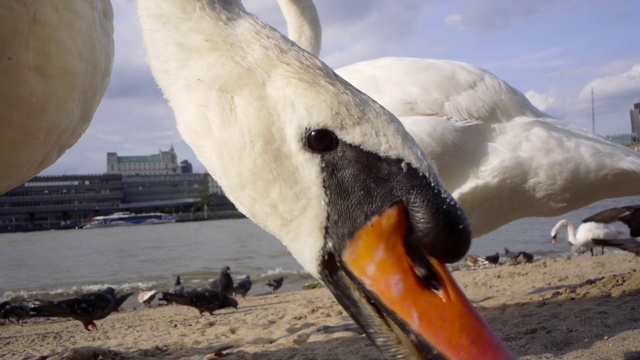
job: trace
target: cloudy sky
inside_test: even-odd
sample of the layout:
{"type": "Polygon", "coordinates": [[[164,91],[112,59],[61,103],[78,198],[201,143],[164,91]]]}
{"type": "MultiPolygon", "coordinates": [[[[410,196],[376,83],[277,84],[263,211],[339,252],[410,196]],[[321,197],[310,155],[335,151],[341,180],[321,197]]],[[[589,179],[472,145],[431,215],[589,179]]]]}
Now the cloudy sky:
{"type": "MultiPolygon", "coordinates": [[[[640,21],[635,0],[315,0],[323,27],[322,59],[334,68],[369,59],[385,56],[400,56],[451,59],[471,63],[487,69],[527,95],[534,104],[552,116],[591,130],[591,88],[595,91],[596,133],[603,135],[630,132],[629,113],[633,103],[640,101],[640,21]]],[[[134,1],[114,0],[116,54],[111,83],[90,127],[80,141],[43,174],[100,173],[106,171],[106,152],[114,151],[121,155],[150,155],[174,146],[180,160],[186,159],[192,162],[196,171],[206,171],[176,130],[172,112],[166,104],[147,67],[134,1]]],[[[287,30],[276,0],[244,0],[245,8],[282,32],[287,30]]]]}

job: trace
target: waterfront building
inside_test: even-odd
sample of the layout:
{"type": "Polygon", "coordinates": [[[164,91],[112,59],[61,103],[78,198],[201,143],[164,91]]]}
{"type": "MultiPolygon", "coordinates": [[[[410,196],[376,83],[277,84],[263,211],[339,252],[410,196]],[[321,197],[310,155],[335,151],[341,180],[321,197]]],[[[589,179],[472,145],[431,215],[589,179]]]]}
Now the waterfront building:
{"type": "Polygon", "coordinates": [[[635,103],[630,111],[631,128],[633,133],[636,135],[636,139],[640,139],[640,103],[635,103]]]}
{"type": "Polygon", "coordinates": [[[182,168],[178,165],[177,156],[172,145],[168,151],[164,151],[160,150],[158,154],[129,156],[119,156],[117,152],[107,152],[107,173],[112,174],[121,174],[124,176],[149,175],[172,175],[182,173],[182,168]]]}
{"type": "Polygon", "coordinates": [[[103,174],[101,175],[79,175],[37,176],[19,186],[0,196],[0,231],[23,230],[30,230],[44,228],[55,228],[76,227],[94,216],[109,214],[119,209],[124,200],[122,174],[103,174]]]}

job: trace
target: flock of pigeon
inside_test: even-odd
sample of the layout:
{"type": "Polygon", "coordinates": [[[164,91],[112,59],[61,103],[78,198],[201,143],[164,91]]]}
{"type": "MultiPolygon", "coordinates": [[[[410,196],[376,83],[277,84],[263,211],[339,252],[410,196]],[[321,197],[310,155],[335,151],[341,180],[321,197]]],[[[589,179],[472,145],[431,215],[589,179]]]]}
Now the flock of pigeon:
{"type": "MultiPolygon", "coordinates": [[[[99,329],[94,321],[104,319],[114,311],[118,311],[122,305],[133,293],[116,294],[115,288],[108,287],[100,291],[81,295],[76,297],[58,301],[39,300],[12,304],[7,301],[0,303],[0,319],[16,322],[20,325],[28,318],[70,318],[81,322],[85,330],[90,331],[99,329]]],[[[167,304],[175,304],[193,307],[203,316],[205,312],[211,314],[218,309],[233,307],[237,309],[238,303],[235,297],[240,296],[244,299],[253,285],[248,274],[235,284],[231,275],[229,266],[223,266],[217,278],[210,281],[207,288],[186,289],[182,284],[180,276],[177,276],[173,287],[170,291],[162,292],[155,290],[143,291],[138,294],[138,300],[142,307],[150,307],[153,300],[160,294],[158,300],[163,301],[167,304]]],[[[285,278],[281,277],[266,283],[274,294],[282,285],[285,278]]]]}
{"type": "MultiPolygon", "coordinates": [[[[604,254],[604,246],[613,247],[640,255],[640,208],[640,204],[627,206],[610,208],[599,212],[584,219],[576,229],[569,220],[562,219],[554,226],[551,232],[552,244],[556,246],[559,229],[563,227],[567,227],[567,240],[571,243],[573,253],[580,254],[588,251],[594,256],[593,247],[601,246],[601,254],[604,254]],[[615,222],[621,222],[629,228],[629,236],[625,237],[614,225],[615,222]]],[[[500,264],[500,253],[496,252],[495,254],[487,256],[468,255],[464,261],[472,268],[482,267],[500,264]]],[[[513,252],[506,248],[503,255],[509,265],[529,263],[533,261],[534,255],[523,251],[513,252]]]]}
{"type": "MultiPolygon", "coordinates": [[[[483,267],[491,265],[496,265],[500,264],[501,257],[499,252],[494,253],[496,254],[486,256],[482,256],[468,255],[465,259],[466,263],[472,268],[483,267]]],[[[508,263],[512,265],[519,264],[531,263],[534,259],[534,255],[530,253],[524,251],[514,252],[505,247],[504,250],[504,257],[508,263]]]]}

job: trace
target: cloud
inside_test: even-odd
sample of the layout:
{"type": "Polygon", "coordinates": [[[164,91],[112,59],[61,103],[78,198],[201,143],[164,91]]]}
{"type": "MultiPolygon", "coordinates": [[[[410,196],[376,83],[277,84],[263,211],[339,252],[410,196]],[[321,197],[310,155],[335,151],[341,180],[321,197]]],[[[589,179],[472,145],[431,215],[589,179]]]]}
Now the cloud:
{"type": "Polygon", "coordinates": [[[553,96],[543,94],[532,90],[525,93],[525,95],[533,105],[542,111],[547,111],[553,106],[556,100],[553,96]]]}
{"type": "MultiPolygon", "coordinates": [[[[323,44],[322,57],[331,67],[339,67],[367,59],[400,54],[408,48],[424,45],[407,41],[415,35],[416,29],[432,9],[435,1],[415,0],[395,1],[375,0],[364,2],[349,2],[334,0],[316,1],[323,29],[323,44]]],[[[424,44],[428,42],[423,39],[424,44]]]]}
{"type": "Polygon", "coordinates": [[[579,99],[582,101],[590,100],[591,96],[591,89],[593,88],[599,102],[601,101],[605,103],[612,102],[616,102],[623,99],[629,102],[640,97],[640,62],[631,67],[628,71],[621,73],[595,79],[585,85],[580,94],[579,99]]]}
{"type": "Polygon", "coordinates": [[[578,102],[582,108],[591,108],[591,89],[594,89],[594,101],[596,124],[601,127],[605,126],[611,129],[608,134],[628,133],[631,131],[629,123],[629,111],[635,103],[640,102],[640,63],[637,63],[628,70],[620,73],[594,79],[583,87],[578,97],[578,102]]]}
{"type": "Polygon", "coordinates": [[[540,0],[536,1],[522,0],[467,0],[459,13],[455,13],[445,17],[444,21],[448,25],[459,30],[471,30],[482,32],[502,31],[508,29],[512,21],[518,18],[523,18],[532,16],[540,12],[545,6],[554,0],[540,0]]]}

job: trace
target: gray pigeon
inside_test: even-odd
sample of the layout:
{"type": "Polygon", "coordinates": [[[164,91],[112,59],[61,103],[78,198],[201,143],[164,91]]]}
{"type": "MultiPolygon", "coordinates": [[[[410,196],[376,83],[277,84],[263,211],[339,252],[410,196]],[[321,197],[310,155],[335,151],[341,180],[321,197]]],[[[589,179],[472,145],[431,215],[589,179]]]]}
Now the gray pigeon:
{"type": "Polygon", "coordinates": [[[0,311],[0,319],[12,320],[21,325],[23,320],[30,318],[30,309],[28,305],[23,303],[20,303],[12,305],[7,302],[2,302],[2,308],[0,311]]]}
{"type": "Polygon", "coordinates": [[[229,296],[233,294],[234,285],[232,277],[230,273],[230,266],[225,266],[221,268],[219,273],[218,278],[210,282],[210,287],[215,290],[217,290],[229,296]]]}
{"type": "Polygon", "coordinates": [[[121,306],[124,304],[129,297],[133,295],[133,292],[129,292],[131,293],[126,293],[121,295],[117,295],[115,299],[115,306],[114,311],[119,311],[121,306]]]}
{"type": "Polygon", "coordinates": [[[267,286],[271,287],[272,291],[272,293],[274,293],[282,286],[284,279],[285,278],[282,277],[268,281],[266,285],[267,286]]]}
{"type": "Polygon", "coordinates": [[[206,289],[200,288],[198,289],[189,290],[182,294],[177,294],[169,292],[163,292],[159,300],[163,301],[172,302],[177,304],[196,308],[202,317],[205,311],[212,315],[215,310],[229,307],[233,307],[237,309],[238,304],[237,300],[218,291],[211,289],[206,289]]]}
{"type": "Polygon", "coordinates": [[[33,316],[44,317],[52,317],[71,318],[82,322],[84,329],[88,331],[97,330],[98,328],[94,321],[106,318],[109,315],[116,309],[116,301],[115,290],[109,287],[104,290],[99,292],[84,294],[74,298],[58,301],[53,301],[34,307],[30,309],[33,316]]]}
{"type": "Polygon", "coordinates": [[[185,291],[184,286],[182,285],[180,276],[177,276],[175,281],[174,286],[171,292],[177,294],[183,294],[185,291]]]}
{"type": "Polygon", "coordinates": [[[251,280],[249,275],[247,275],[237,283],[233,288],[234,297],[235,296],[239,295],[243,298],[246,298],[245,297],[251,288],[252,284],[251,280]]]}

